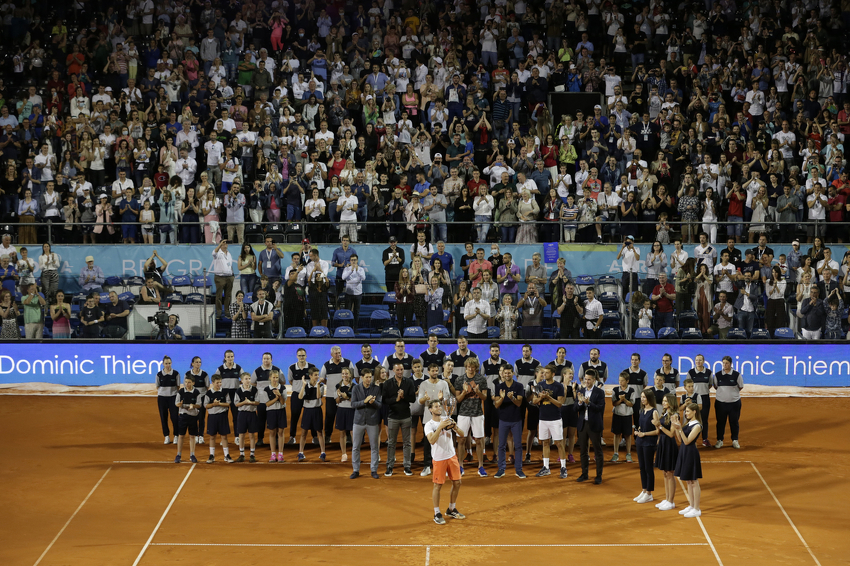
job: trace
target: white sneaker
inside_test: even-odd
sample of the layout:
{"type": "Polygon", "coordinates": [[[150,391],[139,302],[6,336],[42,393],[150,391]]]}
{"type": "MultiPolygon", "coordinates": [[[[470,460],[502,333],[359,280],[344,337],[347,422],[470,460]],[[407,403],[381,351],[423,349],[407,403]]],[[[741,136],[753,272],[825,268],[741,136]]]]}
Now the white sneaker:
{"type": "Polygon", "coordinates": [[[540,445],[538,437],[534,437],[533,440],[532,445],[536,447],[540,445]]]}
{"type": "Polygon", "coordinates": [[[650,493],[644,492],[636,499],[636,502],[640,504],[645,502],[647,498],[649,494],[650,493]]]}
{"type": "Polygon", "coordinates": [[[637,496],[638,497],[633,498],[633,501],[637,502],[647,493],[643,491],[637,496]]]}
{"type": "Polygon", "coordinates": [[[718,440],[714,447],[717,449],[718,449],[722,448],[723,444],[723,442],[722,440],[718,440]]]}
{"type": "Polygon", "coordinates": [[[666,500],[662,500],[662,501],[656,504],[655,507],[658,508],[659,508],[667,504],[667,502],[666,500]]]}
{"type": "Polygon", "coordinates": [[[424,477],[429,476],[432,472],[431,468],[432,467],[426,466],[420,474],[420,476],[424,477]]]}
{"type": "Polygon", "coordinates": [[[693,508],[693,507],[689,505],[686,508],[680,511],[679,512],[680,515],[684,515],[694,509],[693,508]]]}
{"type": "Polygon", "coordinates": [[[659,507],[660,512],[661,511],[667,511],[671,510],[675,508],[675,503],[667,501],[665,501],[663,505],[659,507]]]}
{"type": "Polygon", "coordinates": [[[296,441],[294,437],[290,437],[287,443],[289,445],[295,445],[296,443],[296,441]]]}
{"type": "Polygon", "coordinates": [[[603,438],[600,439],[600,443],[602,446],[606,446],[607,445],[603,438]]]}
{"type": "Polygon", "coordinates": [[[684,514],[685,519],[686,518],[696,518],[701,516],[701,510],[691,509],[690,511],[684,514]]]}
{"type": "Polygon", "coordinates": [[[736,440],[735,439],[732,443],[732,447],[735,449],[740,449],[741,447],[738,441],[736,440]]]}
{"type": "Polygon", "coordinates": [[[201,444],[205,444],[204,436],[199,436],[198,439],[198,443],[201,444]]]}
{"type": "Polygon", "coordinates": [[[167,445],[171,443],[170,437],[166,436],[164,438],[164,445],[167,445]]]}
{"type": "Polygon", "coordinates": [[[642,503],[640,504],[651,502],[654,500],[652,495],[651,493],[647,493],[643,499],[638,501],[638,503],[642,503]]]}

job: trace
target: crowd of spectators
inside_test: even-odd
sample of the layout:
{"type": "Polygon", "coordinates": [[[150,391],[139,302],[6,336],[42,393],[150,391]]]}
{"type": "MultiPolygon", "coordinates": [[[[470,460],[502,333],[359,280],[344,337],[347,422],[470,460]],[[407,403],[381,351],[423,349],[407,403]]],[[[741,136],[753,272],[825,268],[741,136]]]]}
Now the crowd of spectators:
{"type": "MultiPolygon", "coordinates": [[[[253,293],[259,272],[246,264],[245,240],[287,226],[313,242],[413,244],[410,257],[389,259],[402,284],[399,310],[425,327],[440,305],[451,310],[462,284],[479,311],[456,314],[479,333],[486,322],[512,334],[510,320],[525,326],[537,300],[563,306],[566,288],[557,297],[526,276],[524,287],[538,294],[494,293],[493,288],[518,282],[521,274],[481,268],[471,283],[431,249],[443,242],[511,243],[632,241],[624,250],[624,290],[629,291],[635,242],[651,242],[643,290],[661,324],[691,306],[716,308],[715,288],[738,294],[748,272],[732,258],[734,278],[696,254],[691,269],[663,262],[663,247],[677,238],[703,252],[728,236],[731,245],[802,238],[819,248],[846,240],[849,186],[843,142],[850,129],[845,31],[850,23],[850,6],[843,2],[653,2],[624,5],[602,0],[423,3],[224,2],[135,0],[118,6],[97,2],[71,4],[43,14],[37,5],[0,4],[12,59],[5,63],[0,86],[0,213],[21,245],[43,242],[48,222],[54,242],[234,243],[242,246],[238,270],[251,282],[242,292],[253,293]],[[598,94],[598,104],[582,109],[559,96],[577,92],[598,94]]],[[[798,268],[755,254],[765,310],[789,290],[773,285],[772,261],[789,281],[798,268]]],[[[348,253],[321,271],[325,280],[336,269],[336,290],[357,298],[362,281],[348,253]]],[[[806,322],[810,304],[836,297],[794,293],[806,322]]],[[[215,314],[227,316],[232,296],[219,297],[215,314]]],[[[310,320],[321,325],[328,313],[315,307],[310,320]]],[[[294,284],[310,297],[314,279],[294,284]]],[[[831,281],[846,291],[846,269],[831,281]]],[[[309,251],[298,260],[309,274],[309,251]]],[[[734,320],[749,331],[748,314],[734,320]]],[[[265,283],[289,289],[284,279],[265,283]]],[[[581,332],[600,330],[591,320],[581,332]]],[[[775,302],[769,319],[779,323],[775,302]]],[[[709,321],[723,330],[725,318],[709,321]]],[[[512,263],[499,253],[499,265],[512,263]]]]}
{"type": "Polygon", "coordinates": [[[246,223],[307,223],[311,240],[338,241],[335,230],[357,242],[413,241],[423,228],[431,241],[597,241],[629,235],[650,243],[680,229],[686,244],[704,229],[713,244],[721,233],[754,242],[761,232],[792,230],[811,242],[816,235],[843,242],[850,189],[843,143],[850,126],[845,31],[850,20],[850,7],[843,2],[638,2],[628,6],[601,0],[423,3],[276,1],[221,2],[137,0],[114,6],[99,1],[56,7],[56,13],[41,13],[39,4],[0,6],[13,58],[5,65],[0,88],[0,157],[6,165],[0,183],[3,220],[19,222],[18,243],[36,243],[38,222],[52,222],[57,242],[218,242],[225,233],[241,244],[246,223]],[[599,93],[599,105],[554,115],[550,95],[566,92],[599,93]]]}

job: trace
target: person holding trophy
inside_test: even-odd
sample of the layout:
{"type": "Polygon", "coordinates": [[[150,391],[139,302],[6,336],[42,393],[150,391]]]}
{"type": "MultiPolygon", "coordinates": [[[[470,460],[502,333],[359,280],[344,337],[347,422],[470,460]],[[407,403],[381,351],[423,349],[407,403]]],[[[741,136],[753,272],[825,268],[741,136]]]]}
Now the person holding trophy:
{"type": "Polygon", "coordinates": [[[433,462],[433,482],[432,497],[434,508],[434,523],[441,525],[446,523],[440,507],[440,492],[447,476],[452,482],[449,507],[446,511],[446,516],[456,519],[465,519],[464,515],[457,509],[456,504],[461,484],[461,478],[460,467],[452,439],[452,429],[459,435],[455,423],[451,418],[456,402],[455,397],[449,396],[442,400],[434,399],[429,402],[429,410],[432,418],[425,424],[424,432],[430,445],[433,462]]]}

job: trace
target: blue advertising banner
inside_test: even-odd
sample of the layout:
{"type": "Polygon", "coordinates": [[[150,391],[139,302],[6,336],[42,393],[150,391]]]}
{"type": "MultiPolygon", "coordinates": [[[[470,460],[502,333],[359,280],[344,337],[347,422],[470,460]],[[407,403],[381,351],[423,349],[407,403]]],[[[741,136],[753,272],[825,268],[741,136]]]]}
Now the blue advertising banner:
{"type": "MultiPolygon", "coordinates": [[[[249,372],[260,365],[264,351],[272,353],[274,364],[284,369],[296,361],[296,351],[300,346],[306,348],[308,361],[319,366],[330,358],[331,343],[296,344],[266,343],[229,344],[225,343],[144,343],[122,342],[84,344],[58,341],[53,343],[18,349],[10,343],[0,344],[0,383],[45,382],[71,386],[97,386],[116,383],[153,383],[156,372],[160,370],[162,357],[169,354],[175,368],[182,372],[188,371],[193,356],[201,356],[203,368],[211,374],[223,363],[224,352],[228,349],[234,350],[236,362],[249,372]]],[[[711,344],[686,345],[669,343],[601,344],[600,358],[609,365],[609,383],[614,382],[618,373],[629,366],[631,353],[639,352],[644,368],[650,374],[661,366],[661,357],[668,352],[673,358],[673,366],[685,373],[692,368],[696,355],[702,354],[713,371],[720,371],[722,356],[731,355],[734,367],[744,375],[745,383],[779,386],[822,387],[850,387],[850,364],[846,345],[801,343],[797,344],[711,344]]],[[[533,345],[533,356],[545,364],[555,359],[556,350],[561,344],[548,343],[533,345]]],[[[587,360],[591,344],[567,344],[567,359],[577,365],[587,360]]],[[[521,358],[522,344],[506,344],[501,347],[501,357],[511,362],[521,358]]],[[[343,356],[353,361],[361,360],[361,343],[342,343],[343,356]]],[[[393,344],[374,344],[372,354],[381,361],[393,352],[393,344]]],[[[489,356],[489,344],[472,344],[469,348],[483,359],[489,356]]],[[[407,343],[406,351],[416,357],[428,347],[423,343],[407,343]]],[[[440,346],[448,354],[456,348],[450,341],[440,346]]]]}
{"type": "MultiPolygon", "coordinates": [[[[53,250],[62,258],[60,287],[67,292],[79,292],[78,276],[85,263],[85,257],[91,254],[105,275],[127,276],[142,275],[144,263],[156,249],[169,263],[167,272],[169,276],[183,275],[201,275],[205,268],[209,271],[212,261],[213,245],[198,244],[194,245],[98,245],[94,246],[78,245],[56,245],[53,250]]],[[[573,275],[591,275],[620,274],[621,262],[616,259],[619,246],[609,245],[592,245],[560,244],[557,256],[546,255],[545,266],[550,274],[558,257],[565,257],[567,267],[573,275]]],[[[367,293],[378,293],[386,291],[382,255],[385,245],[353,244],[361,264],[368,275],[363,289],[367,293]]],[[[514,263],[518,264],[524,272],[526,266],[532,264],[532,254],[537,251],[542,254],[546,251],[543,243],[519,245],[515,244],[501,245],[500,252],[512,254],[514,263]]],[[[446,251],[452,255],[455,261],[454,273],[456,277],[460,275],[459,261],[465,252],[463,245],[446,245],[446,251]]],[[[317,245],[321,258],[329,261],[337,247],[332,245],[317,245]]],[[[289,266],[289,254],[300,250],[300,245],[281,245],[281,249],[287,256],[283,262],[289,266]]],[[[773,247],[777,262],[779,254],[790,252],[790,246],[778,245],[773,247]]],[[[235,244],[229,250],[234,259],[234,273],[237,273],[235,261],[241,249],[235,244]]],[[[643,258],[649,250],[649,245],[637,245],[643,258]]],[[[844,250],[833,250],[833,257],[843,257],[844,250]]],[[[490,244],[479,246],[484,248],[486,257],[490,255],[490,244]]],[[[402,245],[409,259],[411,245],[402,245]]],[[[253,245],[256,254],[263,249],[263,245],[253,245]]],[[[641,260],[639,272],[644,273],[645,269],[641,260]]],[[[692,254],[693,246],[687,246],[686,250],[692,254]]]]}

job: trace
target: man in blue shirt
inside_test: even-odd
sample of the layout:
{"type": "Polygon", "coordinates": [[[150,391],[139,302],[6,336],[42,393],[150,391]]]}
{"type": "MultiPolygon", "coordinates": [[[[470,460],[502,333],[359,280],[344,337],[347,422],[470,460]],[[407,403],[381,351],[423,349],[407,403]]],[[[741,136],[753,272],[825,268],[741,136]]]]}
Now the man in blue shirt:
{"type": "Polygon", "coordinates": [[[460,82],[460,76],[456,73],[452,78],[452,84],[445,88],[445,99],[447,104],[448,116],[447,122],[450,128],[454,117],[461,123],[463,123],[463,115],[462,111],[466,100],[466,88],[460,82]]]}
{"type": "Polygon", "coordinates": [[[343,270],[342,278],[345,283],[345,290],[354,318],[354,327],[355,333],[359,326],[359,316],[361,303],[363,292],[363,283],[366,278],[365,270],[358,265],[358,255],[352,254],[348,265],[343,270]]]}
{"type": "Polygon", "coordinates": [[[271,236],[266,236],[265,241],[266,248],[259,253],[258,264],[260,276],[266,276],[269,281],[269,287],[273,284],[275,280],[280,281],[281,277],[281,266],[280,262],[284,255],[271,236]]]}
{"type": "Polygon", "coordinates": [[[363,173],[358,173],[355,178],[355,183],[351,185],[351,191],[352,195],[356,196],[358,200],[358,206],[357,215],[359,220],[365,222],[367,219],[367,212],[368,196],[370,191],[369,186],[365,184],[363,173]]]}
{"type": "Polygon", "coordinates": [[[343,287],[343,272],[346,266],[350,265],[350,260],[353,255],[356,255],[356,251],[350,247],[350,237],[344,234],[341,240],[341,247],[335,249],[332,256],[332,266],[336,268],[336,297],[338,298],[342,291],[343,287]]]}
{"type": "Polygon", "coordinates": [[[414,192],[420,196],[420,198],[425,198],[430,192],[430,188],[431,184],[426,180],[423,172],[416,172],[416,178],[417,182],[414,187],[414,192]]]}
{"type": "Polygon", "coordinates": [[[138,222],[140,209],[139,202],[134,198],[132,189],[127,189],[124,194],[124,198],[119,202],[119,207],[122,223],[122,232],[124,243],[135,243],[137,231],[137,227],[134,223],[138,222]]]}
{"type": "Polygon", "coordinates": [[[446,252],[445,243],[442,239],[437,242],[437,251],[431,256],[430,263],[433,269],[433,263],[435,259],[440,259],[443,269],[447,271],[451,275],[452,275],[454,263],[453,257],[450,253],[446,252]]]}
{"type": "Polygon", "coordinates": [[[387,75],[380,71],[380,67],[377,65],[373,65],[372,72],[366,79],[366,83],[371,85],[377,97],[379,105],[383,103],[384,95],[384,91],[389,80],[387,75]]]}

